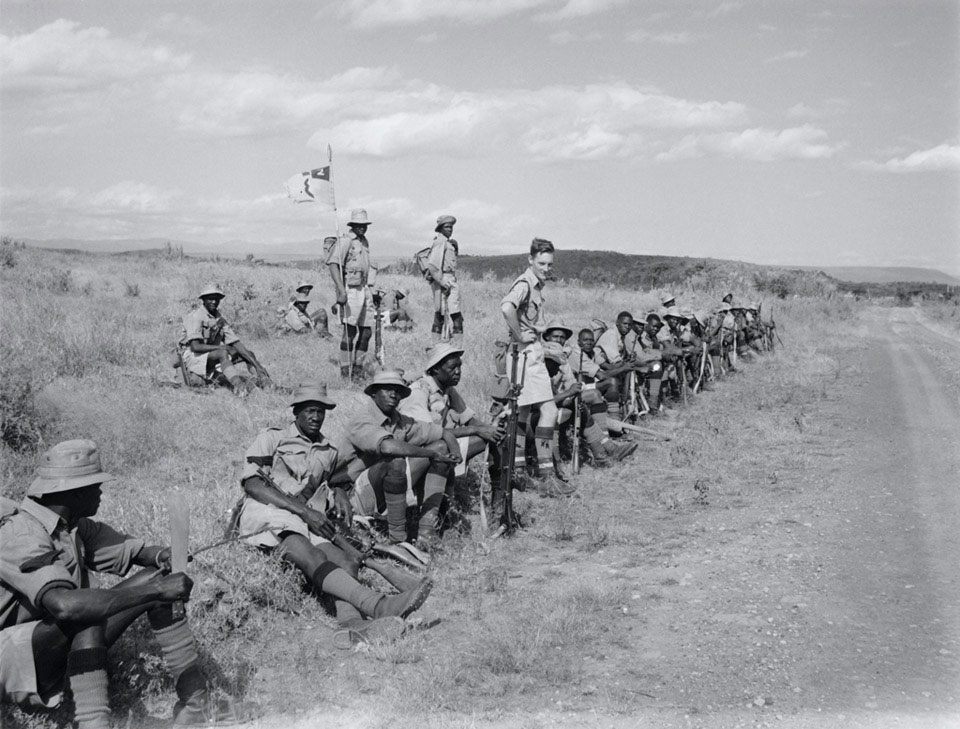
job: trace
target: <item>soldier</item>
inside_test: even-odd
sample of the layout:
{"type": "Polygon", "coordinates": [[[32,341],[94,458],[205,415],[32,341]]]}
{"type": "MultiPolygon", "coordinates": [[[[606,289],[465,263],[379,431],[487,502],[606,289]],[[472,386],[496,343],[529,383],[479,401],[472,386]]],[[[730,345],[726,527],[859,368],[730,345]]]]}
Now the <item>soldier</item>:
{"type": "Polygon", "coordinates": [[[650,365],[651,371],[647,380],[649,388],[649,415],[654,416],[660,414],[662,381],[665,374],[665,367],[662,363],[662,353],[663,343],[658,336],[660,331],[664,326],[662,318],[655,312],[649,312],[646,316],[643,324],[638,333],[638,340],[645,356],[651,359],[650,365]]]}
{"type": "Polygon", "coordinates": [[[721,366],[718,371],[724,371],[737,372],[736,331],[736,320],[732,312],[732,294],[728,294],[716,311],[718,324],[717,333],[721,341],[721,366]]]}
{"type": "Polygon", "coordinates": [[[212,284],[203,289],[198,297],[202,303],[183,318],[183,332],[179,345],[179,363],[183,370],[185,381],[189,386],[199,386],[208,382],[218,383],[225,379],[237,394],[246,395],[251,383],[234,365],[242,360],[256,374],[253,383],[261,387],[272,386],[269,374],[253,353],[242,344],[233,329],[219,312],[219,306],[225,295],[219,284],[212,284]]]}
{"type": "Polygon", "coordinates": [[[356,581],[360,565],[332,543],[336,530],[326,513],[334,513],[349,525],[352,519],[352,508],[347,490],[329,483],[343,462],[337,448],[321,433],[326,413],[336,407],[323,383],[300,385],[291,400],[294,421],[285,428],[269,428],[260,432],[247,452],[241,482],[245,494],[240,511],[239,529],[241,533],[254,534],[245,541],[266,550],[277,549],[282,559],[298,568],[318,592],[333,598],[339,625],[349,631],[347,644],[375,636],[382,638],[399,635],[404,626],[396,618],[404,618],[423,604],[432,586],[428,580],[414,581],[405,573],[382,569],[379,564],[368,563],[403,592],[390,597],[371,590],[356,581]]]}
{"type": "MultiPolygon", "coordinates": [[[[584,398],[584,384],[577,379],[569,363],[568,353],[564,348],[565,341],[572,335],[572,330],[558,323],[548,325],[544,333],[544,352],[546,365],[554,392],[554,401],[560,412],[559,421],[563,423],[572,420],[575,408],[580,407],[581,417],[582,435],[592,456],[594,467],[605,468],[611,466],[611,460],[621,461],[636,449],[637,444],[620,444],[612,442],[608,433],[597,424],[584,398]]],[[[581,433],[573,433],[573,448],[579,447],[579,440],[581,433]]],[[[559,452],[554,456],[559,460],[559,452]]]]}
{"type": "MultiPolygon", "coordinates": [[[[606,330],[597,341],[597,348],[601,350],[608,363],[608,370],[623,370],[624,366],[628,375],[635,372],[637,376],[626,376],[621,392],[632,397],[630,388],[639,386],[635,378],[642,377],[650,381],[651,392],[658,392],[662,371],[659,352],[651,354],[648,348],[640,347],[636,324],[630,312],[622,311],[617,316],[615,328],[606,330]]],[[[619,403],[613,403],[608,396],[607,401],[608,415],[615,420],[619,417],[619,403]]]]}
{"type": "Polygon", "coordinates": [[[36,476],[20,505],[4,499],[0,528],[0,699],[36,708],[60,706],[64,688],[71,688],[79,729],[109,729],[108,649],[139,616],[146,614],[163,657],[175,683],[178,700],[174,709],[174,726],[206,725],[213,721],[240,719],[241,707],[228,702],[212,702],[207,687],[209,681],[200,667],[196,641],[185,617],[176,617],[172,604],[189,600],[193,583],[185,573],[170,574],[170,547],[149,545],[144,540],[121,533],[93,518],[100,507],[101,486],[114,478],[102,470],[98,446],[88,439],[60,442],[42,455],[36,476]],[[124,576],[135,566],[144,568],[108,590],[91,587],[91,572],[124,576]]]}
{"type": "Polygon", "coordinates": [[[355,487],[353,506],[360,515],[386,514],[389,539],[395,543],[408,542],[406,515],[409,488],[415,495],[420,508],[417,545],[429,551],[437,545],[439,509],[444,498],[450,468],[460,462],[460,449],[454,432],[436,423],[419,421],[401,413],[398,409],[399,402],[412,393],[399,370],[386,370],[376,374],[364,391],[370,399],[352,415],[348,424],[342,449],[347,465],[346,474],[355,487]]]}
{"type": "Polygon", "coordinates": [[[409,289],[392,288],[382,291],[382,306],[381,315],[384,328],[394,328],[404,332],[413,329],[413,321],[403,303],[410,293],[409,289]]]}
{"type": "Polygon", "coordinates": [[[609,362],[602,350],[595,348],[595,330],[584,328],[578,334],[577,345],[572,348],[568,360],[571,368],[576,375],[578,371],[584,384],[583,401],[587,405],[591,415],[605,433],[621,433],[621,429],[611,424],[618,422],[620,417],[621,381],[624,375],[635,370],[635,362],[625,360],[615,363],[609,362]]]}
{"type": "MultiPolygon", "coordinates": [[[[576,488],[565,485],[566,477],[554,462],[553,453],[558,450],[558,437],[556,431],[558,415],[550,379],[546,368],[540,334],[546,322],[542,292],[547,280],[551,279],[554,260],[554,245],[548,240],[536,238],[531,243],[527,270],[512,283],[508,292],[501,302],[501,311],[508,329],[510,342],[519,345],[521,362],[525,361],[524,384],[518,398],[518,431],[513,468],[523,471],[526,465],[525,455],[526,433],[529,425],[532,405],[540,405],[540,417],[534,434],[537,457],[540,492],[546,495],[570,495],[576,488]]],[[[504,376],[510,366],[505,352],[499,356],[499,375],[504,376]]]]}
{"type": "Polygon", "coordinates": [[[329,237],[324,240],[324,251],[325,261],[336,289],[336,302],[332,308],[334,313],[338,313],[344,326],[340,346],[340,368],[342,377],[347,378],[354,372],[360,373],[372,334],[371,326],[374,306],[369,285],[373,283],[375,271],[371,266],[369,244],[365,234],[371,223],[365,209],[353,209],[348,224],[349,232],[339,238],[329,237]]]}
{"type": "Polygon", "coordinates": [[[452,334],[454,338],[459,338],[463,332],[463,321],[457,271],[458,242],[451,238],[454,226],[458,220],[452,215],[443,215],[438,218],[426,265],[431,279],[431,288],[433,292],[434,318],[431,330],[435,339],[439,339],[444,329],[446,313],[450,316],[452,334]]]}
{"type": "Polygon", "coordinates": [[[313,286],[308,281],[302,280],[297,283],[296,288],[289,305],[284,312],[281,324],[282,330],[297,333],[303,333],[313,330],[319,337],[326,339],[332,338],[328,328],[328,319],[326,311],[322,306],[317,308],[313,312],[309,312],[310,296],[313,286]]]}

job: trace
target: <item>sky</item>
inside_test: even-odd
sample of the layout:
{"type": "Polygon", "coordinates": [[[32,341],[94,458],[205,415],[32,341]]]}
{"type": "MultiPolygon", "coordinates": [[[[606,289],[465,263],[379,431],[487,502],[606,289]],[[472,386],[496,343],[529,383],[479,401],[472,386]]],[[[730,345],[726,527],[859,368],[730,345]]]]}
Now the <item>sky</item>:
{"type": "Polygon", "coordinates": [[[341,226],[352,208],[366,208],[375,256],[407,255],[430,242],[437,215],[454,214],[462,253],[523,253],[534,236],[550,239],[559,248],[604,249],[631,253],[723,258],[775,265],[920,266],[960,273],[960,0],[296,0],[112,1],[4,0],[0,23],[0,226],[4,235],[33,239],[164,238],[214,244],[240,240],[259,256],[282,242],[318,240],[336,229],[335,216],[316,205],[292,203],[282,188],[289,177],[326,163],[328,144],[333,150],[332,174],[341,226]]]}

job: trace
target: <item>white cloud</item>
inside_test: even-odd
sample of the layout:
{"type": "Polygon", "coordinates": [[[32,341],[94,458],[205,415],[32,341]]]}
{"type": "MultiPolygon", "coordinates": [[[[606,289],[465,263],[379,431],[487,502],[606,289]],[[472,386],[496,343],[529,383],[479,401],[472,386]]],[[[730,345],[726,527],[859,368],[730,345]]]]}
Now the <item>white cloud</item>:
{"type": "Polygon", "coordinates": [[[767,64],[799,59],[807,56],[809,52],[808,48],[798,50],[790,50],[765,59],[763,62],[767,64]]]}
{"type": "Polygon", "coordinates": [[[316,132],[308,144],[320,150],[329,142],[342,151],[384,157],[437,152],[475,156],[494,146],[505,148],[519,143],[519,149],[541,159],[591,159],[629,154],[636,151],[640,130],[722,128],[745,122],[748,110],[737,102],[691,101],[624,84],[597,84],[580,87],[556,86],[532,90],[513,89],[478,92],[460,92],[412,81],[401,95],[391,90],[364,95],[364,104],[348,110],[331,110],[331,115],[340,117],[334,124],[316,132]]]}
{"type": "Polygon", "coordinates": [[[721,3],[708,13],[706,17],[714,18],[715,17],[721,17],[739,12],[744,7],[744,3],[740,0],[735,0],[721,3]]]}
{"type": "Polygon", "coordinates": [[[877,171],[897,173],[903,173],[927,171],[960,171],[960,145],[945,143],[929,149],[916,151],[904,157],[891,159],[880,163],[870,161],[861,163],[857,166],[862,169],[877,171]]]}
{"type": "Polygon", "coordinates": [[[15,36],[0,35],[0,80],[4,89],[39,92],[96,88],[146,75],[156,75],[185,68],[190,63],[190,55],[178,54],[163,46],[146,47],[135,41],[112,36],[108,30],[99,27],[81,28],[77,22],[60,19],[27,34],[15,36]]]}
{"type": "Polygon", "coordinates": [[[800,102],[790,107],[786,113],[787,117],[793,119],[816,119],[822,116],[822,112],[802,102],[800,102]]]}
{"type": "Polygon", "coordinates": [[[778,130],[758,128],[747,129],[739,132],[727,132],[697,135],[687,135],[667,151],[657,155],[656,159],[660,161],[670,161],[708,156],[746,159],[761,162],[771,162],[784,159],[826,159],[832,157],[843,146],[838,144],[831,145],[826,142],[828,134],[823,130],[810,125],[778,130]]]}
{"type": "Polygon", "coordinates": [[[557,10],[540,14],[537,19],[549,21],[562,21],[599,14],[626,4],[627,0],[567,0],[563,6],[557,10]]]}
{"type": "Polygon", "coordinates": [[[635,43],[650,42],[665,45],[688,45],[699,40],[704,36],[687,31],[664,31],[653,33],[647,31],[643,29],[639,29],[627,33],[625,37],[626,41],[635,43]]]}
{"type": "Polygon", "coordinates": [[[521,12],[556,4],[556,0],[343,0],[333,5],[341,16],[357,27],[372,28],[395,25],[412,25],[432,21],[452,21],[468,24],[475,24],[495,20],[521,12]]]}

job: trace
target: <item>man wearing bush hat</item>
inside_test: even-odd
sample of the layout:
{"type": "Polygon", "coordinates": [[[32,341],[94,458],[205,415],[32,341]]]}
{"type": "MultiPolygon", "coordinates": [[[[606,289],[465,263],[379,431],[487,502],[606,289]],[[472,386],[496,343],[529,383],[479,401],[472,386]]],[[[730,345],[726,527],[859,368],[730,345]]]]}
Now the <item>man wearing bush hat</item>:
{"type": "Polygon", "coordinates": [[[298,333],[314,331],[322,338],[332,338],[328,326],[328,316],[323,306],[318,307],[312,312],[308,311],[311,300],[310,296],[313,286],[309,281],[301,280],[296,284],[295,292],[291,297],[290,304],[285,310],[281,324],[281,328],[287,331],[298,333]]]}
{"type": "Polygon", "coordinates": [[[434,320],[431,330],[437,340],[443,331],[445,314],[450,315],[452,335],[457,339],[463,334],[463,321],[459,285],[457,279],[457,261],[459,249],[457,241],[451,238],[457,219],[451,215],[442,215],[436,220],[435,235],[430,245],[430,250],[426,263],[431,279],[434,307],[434,320]]]}
{"type": "Polygon", "coordinates": [[[338,238],[329,236],[323,241],[324,259],[335,286],[336,302],[333,307],[334,313],[339,312],[344,327],[340,345],[340,368],[342,377],[348,377],[354,369],[360,370],[371,340],[374,303],[370,286],[375,283],[375,269],[371,264],[369,243],[365,234],[371,222],[365,209],[353,209],[347,225],[349,230],[338,238]]]}
{"type": "Polygon", "coordinates": [[[399,402],[412,393],[400,370],[385,370],[376,374],[364,390],[369,399],[351,415],[341,450],[347,463],[347,473],[355,488],[354,509],[362,515],[386,513],[389,538],[394,543],[407,542],[406,515],[409,488],[413,491],[420,508],[418,545],[429,550],[434,546],[438,534],[437,521],[451,467],[460,462],[459,445],[453,432],[436,423],[416,420],[398,410],[399,402]]]}
{"type": "Polygon", "coordinates": [[[219,284],[209,284],[198,295],[201,304],[183,318],[183,332],[179,345],[179,363],[183,368],[186,381],[192,386],[199,386],[207,382],[216,382],[225,379],[237,394],[245,395],[249,389],[248,381],[235,366],[235,362],[244,362],[257,374],[255,383],[264,388],[272,384],[269,374],[259,362],[253,352],[246,348],[230,325],[219,312],[219,307],[225,295],[219,284]]]}
{"type": "Polygon", "coordinates": [[[114,479],[102,469],[98,446],[88,439],[60,442],[42,455],[36,477],[20,505],[4,499],[0,524],[0,668],[0,698],[26,706],[54,708],[60,704],[64,688],[71,688],[75,705],[75,719],[81,729],[110,729],[107,663],[107,650],[139,616],[146,613],[163,657],[176,685],[175,726],[201,725],[216,720],[235,718],[238,707],[226,702],[212,704],[207,688],[208,680],[201,669],[194,635],[183,616],[175,617],[173,603],[189,600],[193,582],[184,573],[170,573],[170,548],[147,545],[143,539],[128,536],[94,519],[100,505],[101,485],[114,479]],[[135,565],[145,569],[109,589],[90,587],[92,571],[123,576],[135,565]]]}
{"type": "MultiPolygon", "coordinates": [[[[337,405],[328,395],[326,384],[317,382],[299,386],[291,399],[294,421],[284,428],[268,428],[260,432],[246,454],[241,483],[244,493],[239,522],[239,533],[253,534],[245,541],[263,549],[278,549],[281,559],[296,566],[319,592],[333,598],[340,626],[352,631],[354,643],[372,633],[382,636],[391,632],[390,624],[414,611],[425,601],[432,585],[428,580],[411,580],[409,575],[372,561],[367,563],[403,592],[398,595],[388,597],[367,588],[356,580],[360,565],[331,542],[336,528],[326,515],[333,512],[349,525],[353,517],[348,489],[330,484],[335,473],[344,462],[337,448],[321,433],[326,414],[337,405]],[[395,619],[378,622],[382,617],[395,619]]],[[[393,629],[395,636],[404,627],[400,624],[393,629]]]]}
{"type": "MultiPolygon", "coordinates": [[[[483,453],[489,445],[498,443],[504,434],[504,425],[499,427],[483,422],[474,410],[467,405],[457,388],[461,378],[464,351],[450,342],[438,342],[428,348],[424,375],[410,384],[411,394],[402,400],[399,407],[401,413],[419,421],[435,423],[453,432],[457,439],[461,461],[456,470],[462,473],[468,460],[483,453]]],[[[449,493],[452,480],[448,484],[448,498],[449,493]]]]}

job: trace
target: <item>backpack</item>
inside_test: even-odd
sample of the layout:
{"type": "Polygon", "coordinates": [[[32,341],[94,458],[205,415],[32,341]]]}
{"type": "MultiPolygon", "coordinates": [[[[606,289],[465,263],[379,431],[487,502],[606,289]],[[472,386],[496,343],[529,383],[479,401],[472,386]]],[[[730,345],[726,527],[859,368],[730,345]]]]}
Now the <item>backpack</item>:
{"type": "Polygon", "coordinates": [[[428,282],[433,282],[434,278],[427,265],[432,246],[427,246],[417,252],[414,256],[414,260],[424,279],[428,282]]]}

